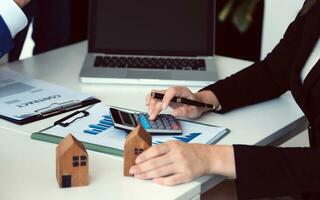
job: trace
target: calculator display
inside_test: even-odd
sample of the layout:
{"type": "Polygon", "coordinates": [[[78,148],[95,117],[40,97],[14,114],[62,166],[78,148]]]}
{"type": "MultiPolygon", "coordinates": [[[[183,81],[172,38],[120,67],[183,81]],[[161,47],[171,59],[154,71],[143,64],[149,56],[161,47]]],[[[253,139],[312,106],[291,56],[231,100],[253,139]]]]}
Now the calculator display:
{"type": "Polygon", "coordinates": [[[134,119],[132,114],[118,110],[114,109],[110,109],[111,114],[112,118],[116,124],[121,124],[126,126],[135,127],[136,125],[136,123],[134,119]]]}
{"type": "Polygon", "coordinates": [[[119,110],[119,114],[123,124],[126,125],[136,126],[135,125],[135,121],[134,123],[132,116],[131,118],[131,114],[120,111],[119,110]]]}

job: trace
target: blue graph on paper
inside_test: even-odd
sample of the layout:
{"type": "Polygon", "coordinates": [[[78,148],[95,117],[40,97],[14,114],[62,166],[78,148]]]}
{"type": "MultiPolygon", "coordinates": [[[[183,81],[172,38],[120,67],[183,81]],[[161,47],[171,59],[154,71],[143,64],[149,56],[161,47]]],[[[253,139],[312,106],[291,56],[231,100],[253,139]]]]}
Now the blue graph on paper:
{"type": "MultiPolygon", "coordinates": [[[[174,138],[181,141],[182,142],[188,143],[197,137],[201,135],[201,133],[189,133],[191,134],[187,134],[183,136],[176,136],[172,137],[174,138]]],[[[161,141],[154,141],[153,144],[160,144],[164,142],[161,141]]]]}
{"type": "Polygon", "coordinates": [[[103,115],[102,119],[97,123],[95,124],[90,124],[88,128],[89,129],[84,130],[84,133],[92,135],[96,135],[112,127],[114,127],[112,120],[110,115],[103,115]]]}

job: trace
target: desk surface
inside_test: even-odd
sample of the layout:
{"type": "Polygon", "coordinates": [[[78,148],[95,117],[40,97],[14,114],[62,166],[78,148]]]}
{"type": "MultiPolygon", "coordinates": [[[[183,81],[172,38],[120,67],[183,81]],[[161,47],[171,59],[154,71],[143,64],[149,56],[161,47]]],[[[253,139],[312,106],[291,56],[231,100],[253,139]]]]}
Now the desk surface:
{"type": "Polygon", "coordinates": [[[123,164],[122,159],[117,158],[107,159],[104,154],[89,152],[89,166],[90,182],[89,186],[64,189],[59,188],[56,180],[55,171],[55,157],[56,145],[33,140],[26,135],[10,131],[5,132],[1,130],[0,151],[1,164],[0,169],[0,199],[5,200],[17,200],[28,199],[32,200],[43,199],[55,199],[59,200],[68,199],[89,199],[93,200],[98,199],[128,199],[132,200],[145,199],[191,199],[195,195],[200,193],[200,188],[197,187],[198,183],[187,184],[176,187],[165,187],[155,184],[150,181],[144,181],[122,176],[123,170],[123,164]],[[185,198],[180,198],[183,193],[185,198]],[[185,194],[187,190],[189,194],[185,194]]]}
{"type": "MultiPolygon", "coordinates": [[[[46,194],[53,199],[58,199],[58,195],[83,199],[90,196],[98,197],[100,196],[107,197],[112,193],[118,199],[152,198],[167,199],[191,199],[221,181],[223,177],[213,176],[206,176],[184,185],[172,187],[163,187],[147,181],[145,182],[122,177],[122,158],[90,152],[91,174],[91,183],[89,187],[76,189],[79,196],[68,190],[58,190],[54,176],[54,145],[42,142],[32,141],[24,136],[17,136],[11,132],[20,133],[29,135],[50,125],[56,120],[62,118],[64,114],[23,126],[19,126],[0,119],[0,131],[5,135],[1,139],[1,158],[6,157],[5,161],[12,164],[12,170],[19,171],[18,166],[22,166],[24,173],[20,172],[18,179],[10,179],[11,174],[6,171],[11,169],[6,165],[0,167],[0,177],[4,177],[0,183],[0,196],[5,195],[6,199],[12,199],[10,195],[14,194],[14,189],[25,192],[33,197],[32,199],[40,199],[46,194]],[[13,152],[14,156],[10,157],[9,141],[20,145],[13,152]],[[130,192],[125,192],[130,184],[130,192]],[[143,190],[148,192],[143,194],[143,190]],[[145,196],[149,193],[153,195],[145,196]],[[10,136],[5,134],[15,135],[10,136]],[[7,148],[2,147],[7,145],[7,148]]],[[[153,87],[149,86],[115,85],[103,85],[83,84],[79,83],[79,74],[86,52],[86,43],[81,43],[36,56],[23,61],[5,65],[8,67],[26,75],[60,85],[95,96],[107,104],[117,106],[140,110],[146,110],[144,103],[145,96],[153,87]]],[[[254,144],[265,145],[274,143],[281,140],[287,136],[298,133],[305,128],[306,124],[303,114],[295,103],[291,95],[287,93],[277,99],[233,111],[223,115],[212,113],[207,114],[198,120],[205,123],[227,127],[232,130],[229,135],[218,143],[222,144],[254,144]]],[[[242,69],[251,63],[241,60],[217,56],[216,61],[220,78],[225,77],[242,69]]],[[[164,87],[156,87],[160,90],[164,87]]],[[[195,90],[200,88],[191,88],[195,90]]]]}

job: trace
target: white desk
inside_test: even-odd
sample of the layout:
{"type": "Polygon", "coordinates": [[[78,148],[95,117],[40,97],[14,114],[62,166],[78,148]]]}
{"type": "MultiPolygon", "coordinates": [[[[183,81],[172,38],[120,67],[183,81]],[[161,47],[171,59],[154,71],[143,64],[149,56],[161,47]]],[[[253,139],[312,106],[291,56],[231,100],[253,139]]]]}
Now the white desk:
{"type": "MultiPolygon", "coordinates": [[[[27,135],[53,124],[54,120],[61,119],[64,115],[59,115],[48,119],[22,126],[15,125],[0,119],[0,156],[1,160],[0,171],[0,199],[43,199],[89,199],[140,199],[200,199],[200,194],[222,181],[223,177],[215,176],[208,176],[202,177],[190,183],[173,187],[165,187],[157,185],[149,181],[142,181],[122,177],[122,158],[109,155],[90,152],[90,186],[67,190],[58,189],[55,177],[55,145],[31,140],[27,135]]],[[[306,121],[290,94],[288,93],[277,99],[233,111],[223,115],[211,113],[204,116],[200,119],[202,122],[231,128],[231,133],[218,143],[223,144],[256,144],[261,145],[278,144],[299,133],[306,128],[306,121]]],[[[79,74],[86,51],[86,43],[81,43],[37,56],[23,61],[10,64],[5,66],[29,76],[61,85],[96,96],[109,105],[145,110],[144,99],[148,91],[155,87],[146,86],[96,85],[80,84],[79,79],[79,74]]],[[[217,56],[217,64],[221,78],[240,70],[250,64],[250,62],[217,56]]]]}

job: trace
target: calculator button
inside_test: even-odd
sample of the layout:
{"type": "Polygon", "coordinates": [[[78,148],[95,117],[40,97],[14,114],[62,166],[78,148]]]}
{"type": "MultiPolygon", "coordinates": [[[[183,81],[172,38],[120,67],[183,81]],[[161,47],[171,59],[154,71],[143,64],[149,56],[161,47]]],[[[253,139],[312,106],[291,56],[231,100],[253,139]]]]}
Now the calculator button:
{"type": "Polygon", "coordinates": [[[166,124],[170,122],[166,119],[161,120],[164,121],[162,122],[166,124]]]}
{"type": "Polygon", "coordinates": [[[164,129],[165,128],[162,124],[161,126],[160,124],[159,129],[164,129]]]}
{"type": "Polygon", "coordinates": [[[142,125],[144,128],[145,129],[150,129],[151,127],[152,126],[148,123],[142,123],[142,125]]]}
{"type": "Polygon", "coordinates": [[[152,127],[148,124],[143,124],[141,125],[145,128],[143,129],[151,129],[152,127]]]}
{"type": "Polygon", "coordinates": [[[147,120],[145,116],[144,115],[140,115],[140,119],[142,122],[146,122],[147,120]]]}
{"type": "Polygon", "coordinates": [[[145,115],[141,114],[139,117],[140,120],[139,120],[144,128],[147,129],[148,129],[152,128],[151,124],[150,124],[148,119],[145,115]]]}
{"type": "Polygon", "coordinates": [[[151,121],[150,124],[152,128],[153,129],[157,129],[157,126],[155,122],[153,121],[151,121]]]}

